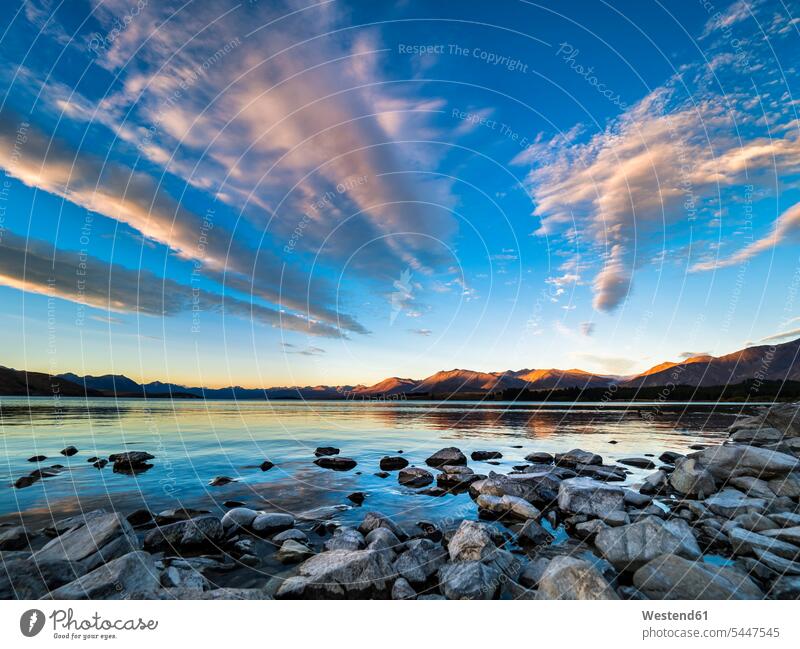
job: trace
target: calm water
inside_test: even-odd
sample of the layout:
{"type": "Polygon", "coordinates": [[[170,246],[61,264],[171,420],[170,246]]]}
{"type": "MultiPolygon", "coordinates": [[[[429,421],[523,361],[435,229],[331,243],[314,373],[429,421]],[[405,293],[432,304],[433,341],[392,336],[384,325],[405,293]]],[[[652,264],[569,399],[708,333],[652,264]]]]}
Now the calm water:
{"type": "MultiPolygon", "coordinates": [[[[531,451],[561,452],[577,447],[602,454],[606,461],[668,450],[685,451],[689,445],[720,440],[739,409],[738,405],[663,404],[656,410],[651,405],[547,404],[395,402],[266,402],[64,399],[56,406],[51,399],[0,399],[1,462],[0,519],[21,511],[31,518],[53,516],[111,504],[123,510],[146,506],[156,511],[181,505],[218,511],[225,500],[239,500],[264,509],[286,510],[295,513],[322,506],[348,504],[346,495],[357,490],[369,494],[363,508],[380,510],[399,519],[436,520],[471,508],[468,495],[432,498],[397,485],[396,472],[384,480],[375,476],[381,456],[402,450],[412,465],[424,466],[426,456],[444,446],[458,445],[467,455],[474,450],[499,450],[504,454],[499,466],[470,461],[475,472],[508,471],[531,451]],[[104,457],[125,450],[145,450],[156,456],[149,471],[133,476],[93,468],[86,460],[92,456],[104,457]],[[356,459],[359,465],[350,472],[335,472],[315,467],[313,450],[322,444],[340,447],[342,455],[356,459]],[[9,485],[38,466],[26,459],[39,454],[49,456],[41,465],[64,464],[69,470],[20,490],[9,485]],[[207,482],[218,474],[238,479],[223,487],[208,487],[207,482]],[[58,452],[69,444],[81,451],[69,459],[58,452]],[[257,466],[267,457],[277,466],[264,473],[257,466]],[[650,422],[642,415],[656,411],[656,417],[650,422]]],[[[364,509],[353,508],[338,515],[343,520],[360,519],[364,509]]],[[[631,483],[649,472],[632,470],[631,483]]]]}

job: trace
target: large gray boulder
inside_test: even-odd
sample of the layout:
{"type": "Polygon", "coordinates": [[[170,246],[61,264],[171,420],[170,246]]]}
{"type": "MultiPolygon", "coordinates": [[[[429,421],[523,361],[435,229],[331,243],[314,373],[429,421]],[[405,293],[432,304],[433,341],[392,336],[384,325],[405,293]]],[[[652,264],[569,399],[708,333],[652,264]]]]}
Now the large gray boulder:
{"type": "Polygon", "coordinates": [[[144,539],[144,548],[151,551],[162,550],[179,552],[187,550],[194,550],[207,547],[217,547],[224,538],[224,532],[220,519],[214,516],[202,516],[195,518],[157,527],[147,533],[144,539]]]}
{"type": "Polygon", "coordinates": [[[734,527],[728,531],[728,538],[735,554],[751,554],[757,549],[771,553],[789,560],[793,560],[800,556],[800,547],[791,543],[775,538],[754,532],[746,530],[740,527],[734,527]]]}
{"type": "Polygon", "coordinates": [[[495,565],[490,562],[472,561],[461,561],[445,564],[439,571],[439,577],[440,589],[447,598],[453,600],[489,600],[494,598],[503,580],[503,572],[495,565]]]}
{"type": "Polygon", "coordinates": [[[745,429],[744,428],[732,433],[730,437],[732,441],[742,444],[749,444],[757,446],[762,446],[776,443],[782,440],[784,436],[782,432],[775,428],[769,427],[745,429]]]}
{"type": "Polygon", "coordinates": [[[693,453],[689,457],[695,459],[711,473],[716,480],[723,481],[735,476],[751,476],[766,479],[784,476],[800,468],[800,460],[790,455],[772,450],[744,445],[722,445],[712,447],[693,453]]]}
{"type": "Polygon", "coordinates": [[[255,517],[251,524],[252,530],[260,535],[269,536],[284,531],[293,527],[295,523],[294,517],[290,514],[279,512],[264,512],[255,517]]]}
{"type": "Polygon", "coordinates": [[[86,570],[82,563],[60,560],[44,560],[34,561],[27,553],[17,552],[2,552],[0,556],[0,599],[4,600],[17,599],[31,600],[38,599],[50,591],[74,580],[84,574],[86,570]]]}
{"type": "Polygon", "coordinates": [[[411,584],[423,584],[431,578],[447,560],[448,554],[441,546],[427,539],[417,539],[408,541],[406,550],[398,556],[393,565],[394,570],[411,584]]]}
{"type": "Polygon", "coordinates": [[[223,527],[227,529],[240,527],[243,528],[249,528],[254,520],[259,515],[259,511],[244,507],[236,507],[226,512],[221,521],[223,527]]]}
{"type": "Polygon", "coordinates": [[[96,515],[87,515],[81,525],[80,522],[52,540],[41,549],[34,553],[33,557],[34,561],[83,561],[88,559],[93,555],[116,541],[115,547],[115,554],[121,548],[126,548],[130,551],[137,549],[138,541],[132,527],[121,514],[113,513],[103,513],[96,515]]]}
{"type": "Polygon", "coordinates": [[[527,501],[521,498],[507,495],[501,496],[494,496],[482,494],[475,500],[480,509],[495,516],[520,520],[538,519],[541,515],[541,511],[527,501]]]}
{"type": "Polygon", "coordinates": [[[672,554],[665,554],[650,561],[635,572],[633,578],[634,585],[650,599],[684,600],[694,600],[763,599],[764,595],[746,574],[732,568],[710,566],[700,561],[691,560],[672,554]]]}
{"type": "Polygon", "coordinates": [[[427,486],[433,482],[434,478],[430,472],[421,468],[408,467],[400,470],[398,474],[398,481],[400,485],[416,488],[427,486]]]}
{"type": "Polygon", "coordinates": [[[612,511],[624,509],[624,490],[589,478],[579,477],[562,481],[559,487],[558,500],[558,505],[561,510],[575,514],[584,514],[596,516],[612,511]]]}
{"type": "Polygon", "coordinates": [[[142,551],[136,551],[116,559],[51,592],[48,597],[55,599],[129,599],[133,593],[142,594],[153,593],[160,588],[159,574],[151,555],[142,551]]]}
{"type": "Polygon", "coordinates": [[[565,453],[555,455],[555,464],[570,466],[581,465],[601,465],[603,461],[602,456],[580,449],[574,449],[565,453]]]}
{"type": "Polygon", "coordinates": [[[479,561],[486,558],[490,558],[497,550],[488,527],[484,524],[476,521],[464,520],[450,540],[448,546],[448,550],[451,561],[479,561]]]}
{"type": "Polygon", "coordinates": [[[331,538],[324,545],[325,550],[363,550],[366,544],[363,534],[352,528],[343,526],[336,529],[331,538]]]}
{"type": "Polygon", "coordinates": [[[538,580],[538,599],[551,600],[616,600],[620,598],[595,565],[585,560],[567,556],[558,556],[551,560],[538,580]]]}
{"type": "Polygon", "coordinates": [[[538,507],[550,506],[557,500],[559,487],[563,478],[555,466],[529,473],[511,474],[507,476],[491,472],[488,478],[474,483],[470,487],[470,493],[474,498],[481,494],[496,496],[502,496],[507,495],[521,498],[538,507]]]}
{"type": "Polygon", "coordinates": [[[280,599],[355,599],[386,598],[390,596],[395,573],[384,552],[369,550],[336,550],[319,553],[299,566],[298,576],[287,579],[277,591],[276,597],[280,599]]]}
{"type": "Polygon", "coordinates": [[[669,478],[669,482],[673,489],[684,495],[702,499],[716,492],[716,483],[712,474],[694,458],[683,458],[676,459],[675,468],[669,478]]]}
{"type": "Polygon", "coordinates": [[[392,532],[399,540],[404,540],[407,536],[403,530],[389,518],[378,512],[372,512],[367,513],[358,528],[359,532],[366,537],[371,531],[381,528],[385,528],[392,532]]]}
{"type": "Polygon", "coordinates": [[[698,560],[702,554],[689,525],[682,519],[678,518],[666,521],[653,515],[631,524],[618,527],[608,527],[598,532],[594,543],[602,554],[617,570],[631,572],[657,557],[664,554],[675,554],[689,559],[698,560]]]}
{"type": "Polygon", "coordinates": [[[767,507],[767,501],[763,499],[749,497],[736,489],[726,488],[703,501],[705,506],[716,514],[728,518],[734,518],[740,515],[748,513],[763,513],[767,507]]]}

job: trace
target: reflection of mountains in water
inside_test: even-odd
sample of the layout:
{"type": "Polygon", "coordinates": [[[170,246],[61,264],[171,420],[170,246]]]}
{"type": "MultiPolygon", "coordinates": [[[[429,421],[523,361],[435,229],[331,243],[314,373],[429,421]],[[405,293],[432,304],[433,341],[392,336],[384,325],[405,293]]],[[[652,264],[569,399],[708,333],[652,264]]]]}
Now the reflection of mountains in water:
{"type": "Polygon", "coordinates": [[[640,374],[632,376],[600,375],[578,369],[526,369],[514,371],[487,372],[459,369],[438,372],[421,380],[391,377],[370,386],[298,386],[257,389],[234,386],[219,388],[192,387],[156,381],[142,385],[123,375],[81,376],[69,373],[54,377],[0,367],[0,394],[39,396],[97,396],[257,400],[304,399],[308,400],[355,399],[534,399],[573,400],[649,399],[670,400],[731,399],[756,395],[793,397],[800,395],[800,365],[797,361],[800,345],[800,339],[778,345],[750,347],[718,358],[702,353],[677,362],[661,363],[640,374]],[[660,387],[669,387],[666,397],[660,394],[660,387]]]}

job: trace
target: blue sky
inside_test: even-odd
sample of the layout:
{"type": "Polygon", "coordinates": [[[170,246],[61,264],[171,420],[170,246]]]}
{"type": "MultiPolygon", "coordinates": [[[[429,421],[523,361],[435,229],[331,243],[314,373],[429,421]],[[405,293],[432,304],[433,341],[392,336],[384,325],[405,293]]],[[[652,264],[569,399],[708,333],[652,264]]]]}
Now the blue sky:
{"type": "Polygon", "coordinates": [[[250,386],[371,383],[390,375],[421,377],[453,366],[481,370],[578,367],[602,373],[629,373],[695,353],[725,354],[749,344],[785,341],[800,336],[800,227],[798,85],[800,6],[783,1],[691,2],[463,2],[185,2],[37,0],[6,9],[0,24],[0,168],[0,298],[3,306],[2,365],[52,372],[109,373],[195,384],[250,386]]]}

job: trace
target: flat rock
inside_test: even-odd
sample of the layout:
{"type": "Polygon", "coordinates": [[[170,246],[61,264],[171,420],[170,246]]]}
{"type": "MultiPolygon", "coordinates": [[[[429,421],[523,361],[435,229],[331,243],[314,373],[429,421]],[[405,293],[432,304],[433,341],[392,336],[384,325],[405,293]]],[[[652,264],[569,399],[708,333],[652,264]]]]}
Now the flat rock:
{"type": "Polygon", "coordinates": [[[766,509],[767,505],[767,501],[763,499],[749,497],[735,489],[726,488],[703,501],[705,506],[713,512],[721,516],[728,518],[733,518],[745,513],[763,513],[766,509]]]}
{"type": "Polygon", "coordinates": [[[655,463],[647,458],[632,457],[630,458],[625,458],[617,460],[618,463],[623,465],[636,467],[642,469],[653,469],[656,467],[655,463]]]}
{"type": "Polygon", "coordinates": [[[763,599],[763,593],[747,575],[735,569],[717,567],[694,560],[689,560],[673,554],[665,554],[654,559],[638,569],[633,575],[633,582],[637,589],[651,599],[678,600],[740,600],[763,599]]]}
{"type": "Polygon", "coordinates": [[[576,514],[586,514],[596,516],[603,513],[624,508],[624,490],[618,487],[614,487],[592,479],[583,477],[578,477],[565,480],[560,483],[558,495],[558,505],[561,510],[576,514]]]}
{"type": "Polygon", "coordinates": [[[800,553],[800,547],[788,542],[762,534],[746,530],[740,527],[734,527],[728,531],[728,538],[735,554],[746,554],[755,553],[755,550],[765,551],[789,560],[794,560],[800,553]]]}
{"type": "Polygon", "coordinates": [[[779,497],[783,496],[796,499],[800,498],[800,475],[793,473],[786,476],[769,481],[768,486],[769,490],[779,497]]]}
{"type": "Polygon", "coordinates": [[[748,496],[756,498],[773,499],[776,495],[770,487],[768,482],[751,476],[741,476],[732,478],[728,482],[729,485],[739,490],[748,496]]]}
{"type": "Polygon", "coordinates": [[[783,576],[774,581],[770,590],[770,596],[775,599],[780,600],[795,600],[800,599],[800,577],[796,576],[783,576]]]}
{"type": "Polygon", "coordinates": [[[200,516],[200,517],[156,527],[148,532],[144,538],[144,547],[148,550],[162,550],[179,552],[207,547],[217,548],[224,537],[224,532],[220,519],[214,516],[200,516]]]}
{"type": "Polygon", "coordinates": [[[405,468],[400,470],[398,477],[398,482],[402,485],[415,488],[427,486],[432,483],[434,479],[432,474],[425,469],[417,468],[405,468]]]}
{"type": "Polygon", "coordinates": [[[700,558],[701,552],[689,525],[681,519],[665,520],[652,516],[621,527],[610,527],[599,532],[594,543],[603,556],[607,560],[619,571],[633,572],[646,563],[663,554],[674,554],[696,560],[700,558]]]}
{"type": "Polygon", "coordinates": [[[383,552],[368,550],[335,550],[318,554],[301,564],[297,576],[287,579],[277,591],[276,597],[280,599],[350,599],[389,598],[391,591],[391,586],[395,576],[391,563],[383,552]]]}
{"type": "Polygon", "coordinates": [[[329,456],[323,456],[315,460],[314,463],[322,468],[338,471],[347,471],[353,469],[358,463],[353,459],[339,456],[327,457],[329,456]]]}
{"type": "Polygon", "coordinates": [[[717,480],[726,480],[732,477],[741,476],[750,476],[765,479],[780,477],[784,476],[800,468],[800,460],[790,455],[767,449],[742,445],[721,445],[704,449],[689,456],[698,460],[700,464],[707,468],[717,480]]]}
{"type": "Polygon", "coordinates": [[[463,453],[457,447],[447,447],[438,451],[426,459],[426,462],[429,466],[438,467],[446,465],[466,465],[467,460],[463,453]]]}
{"type": "Polygon", "coordinates": [[[69,529],[48,543],[33,555],[34,560],[62,560],[75,562],[85,560],[121,536],[132,549],[138,543],[132,527],[123,516],[117,513],[104,513],[95,516],[87,516],[81,524],[69,529]]]}
{"type": "Polygon", "coordinates": [[[50,591],[74,580],[86,572],[84,566],[80,563],[61,560],[43,560],[35,561],[19,552],[3,552],[0,561],[0,599],[7,600],[13,599],[26,600],[39,599],[50,591]]]}
{"type": "Polygon", "coordinates": [[[551,559],[538,581],[538,599],[549,600],[616,600],[620,598],[595,565],[588,561],[568,556],[559,556],[551,559]]]}
{"type": "Polygon", "coordinates": [[[132,593],[152,593],[160,588],[160,579],[152,557],[147,552],[137,551],[125,555],[99,567],[77,579],[56,589],[48,595],[54,599],[129,599],[132,593]]]}
{"type": "Polygon", "coordinates": [[[796,546],[800,546],[800,526],[795,526],[795,527],[771,529],[762,531],[762,535],[773,538],[793,544],[796,546]]]}

